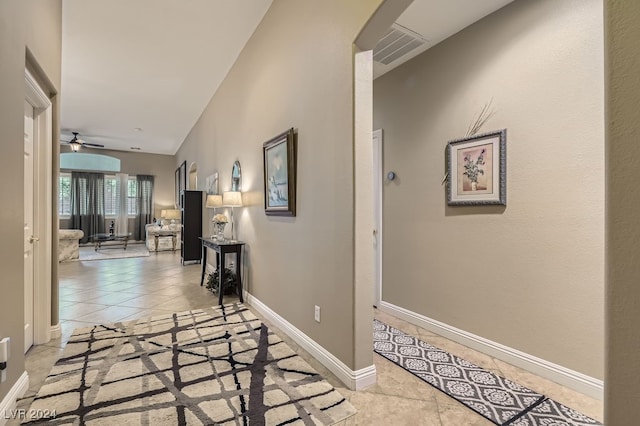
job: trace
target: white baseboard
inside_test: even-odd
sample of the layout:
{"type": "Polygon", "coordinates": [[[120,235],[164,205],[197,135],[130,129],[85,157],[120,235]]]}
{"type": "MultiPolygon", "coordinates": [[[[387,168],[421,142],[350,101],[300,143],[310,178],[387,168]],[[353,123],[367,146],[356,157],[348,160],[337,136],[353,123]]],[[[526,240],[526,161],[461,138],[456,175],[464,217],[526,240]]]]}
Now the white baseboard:
{"type": "Polygon", "coordinates": [[[384,301],[378,306],[381,310],[413,324],[435,333],[461,344],[526,370],[532,373],[550,380],[591,397],[601,400],[603,399],[603,381],[553,363],[473,334],[384,301]]]}
{"type": "Polygon", "coordinates": [[[355,371],[351,369],[327,350],[275,312],[266,305],[246,291],[244,295],[245,302],[253,307],[266,319],[270,321],[291,338],[334,374],[351,390],[359,390],[376,383],[376,370],[374,365],[369,366],[355,371]]]}
{"type": "Polygon", "coordinates": [[[59,323],[55,325],[52,325],[50,330],[51,338],[52,339],[56,339],[61,337],[62,332],[60,323],[59,323]]]}
{"type": "Polygon", "coordinates": [[[29,377],[27,372],[25,370],[9,391],[5,397],[0,403],[0,426],[4,426],[9,420],[15,418],[16,401],[24,395],[28,389],[29,385],[29,377]]]}

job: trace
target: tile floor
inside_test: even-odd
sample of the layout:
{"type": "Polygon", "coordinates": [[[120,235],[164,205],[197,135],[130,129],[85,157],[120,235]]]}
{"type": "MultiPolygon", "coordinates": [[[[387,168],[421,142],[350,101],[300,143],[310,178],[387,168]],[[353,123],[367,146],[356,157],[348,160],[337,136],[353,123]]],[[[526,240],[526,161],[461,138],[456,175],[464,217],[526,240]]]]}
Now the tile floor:
{"type": "MultiPolygon", "coordinates": [[[[205,288],[199,286],[201,266],[197,264],[181,266],[179,253],[162,252],[149,257],[95,261],[82,261],[62,263],[59,269],[59,293],[62,336],[45,345],[33,347],[26,356],[26,368],[30,378],[30,387],[24,399],[20,401],[19,408],[27,408],[58,357],[74,328],[102,322],[129,320],[170,312],[207,307],[216,303],[215,297],[205,288]]],[[[336,377],[285,335],[272,326],[289,345],[299,353],[331,383],[359,410],[357,415],[339,423],[340,426],[363,425],[492,425],[489,421],[375,353],[374,358],[378,380],[377,384],[359,392],[354,392],[345,388],[336,377]]],[[[590,398],[491,357],[458,344],[377,310],[376,318],[478,365],[537,391],[602,422],[603,405],[601,401],[590,398]]],[[[234,301],[234,297],[226,296],[224,301],[234,301]]],[[[19,424],[10,420],[9,425],[19,424]]]]}

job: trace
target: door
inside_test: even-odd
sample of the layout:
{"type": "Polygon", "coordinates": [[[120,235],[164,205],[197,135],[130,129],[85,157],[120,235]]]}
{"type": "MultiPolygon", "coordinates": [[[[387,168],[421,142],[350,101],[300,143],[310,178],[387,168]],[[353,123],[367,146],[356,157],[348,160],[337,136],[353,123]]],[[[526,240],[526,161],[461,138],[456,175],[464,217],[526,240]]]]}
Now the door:
{"type": "Polygon", "coordinates": [[[34,139],[34,109],[32,105],[25,100],[24,107],[24,235],[24,322],[25,344],[24,349],[25,354],[33,344],[34,336],[34,249],[37,239],[34,235],[34,139]]]}
{"type": "Polygon", "coordinates": [[[374,293],[374,306],[379,306],[382,298],[382,180],[383,172],[382,155],[383,133],[382,129],[374,130],[372,139],[373,147],[372,175],[373,181],[373,221],[374,275],[374,293]]]}

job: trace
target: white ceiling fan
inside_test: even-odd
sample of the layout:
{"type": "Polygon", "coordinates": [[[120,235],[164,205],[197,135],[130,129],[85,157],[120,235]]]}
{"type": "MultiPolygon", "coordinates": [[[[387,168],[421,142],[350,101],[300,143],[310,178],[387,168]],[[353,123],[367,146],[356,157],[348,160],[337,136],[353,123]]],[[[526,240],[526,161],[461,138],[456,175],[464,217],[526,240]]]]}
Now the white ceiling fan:
{"type": "Polygon", "coordinates": [[[72,152],[78,152],[80,148],[85,146],[92,147],[97,147],[104,148],[104,145],[100,144],[90,143],[78,138],[78,132],[72,132],[73,136],[72,140],[66,141],[62,140],[61,142],[69,144],[70,148],[72,152]]]}

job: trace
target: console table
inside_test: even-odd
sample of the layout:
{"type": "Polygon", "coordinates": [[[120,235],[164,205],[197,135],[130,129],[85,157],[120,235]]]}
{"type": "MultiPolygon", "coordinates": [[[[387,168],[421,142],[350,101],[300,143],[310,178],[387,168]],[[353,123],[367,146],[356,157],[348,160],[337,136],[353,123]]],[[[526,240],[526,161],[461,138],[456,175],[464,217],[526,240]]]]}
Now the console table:
{"type": "Polygon", "coordinates": [[[202,270],[200,286],[203,286],[207,260],[207,248],[213,249],[216,253],[217,266],[219,270],[219,287],[218,292],[219,300],[219,304],[223,305],[223,284],[225,281],[226,253],[236,253],[235,271],[237,279],[236,282],[240,302],[244,302],[243,297],[243,293],[241,271],[241,259],[242,247],[246,243],[239,241],[231,240],[219,241],[209,238],[199,237],[202,243],[202,258],[201,256],[202,270]]]}
{"type": "Polygon", "coordinates": [[[155,252],[158,252],[158,243],[160,237],[172,237],[172,248],[174,252],[176,249],[176,240],[178,231],[174,230],[169,230],[159,229],[161,230],[149,231],[148,230],[148,234],[154,237],[155,248],[155,252]]]}

